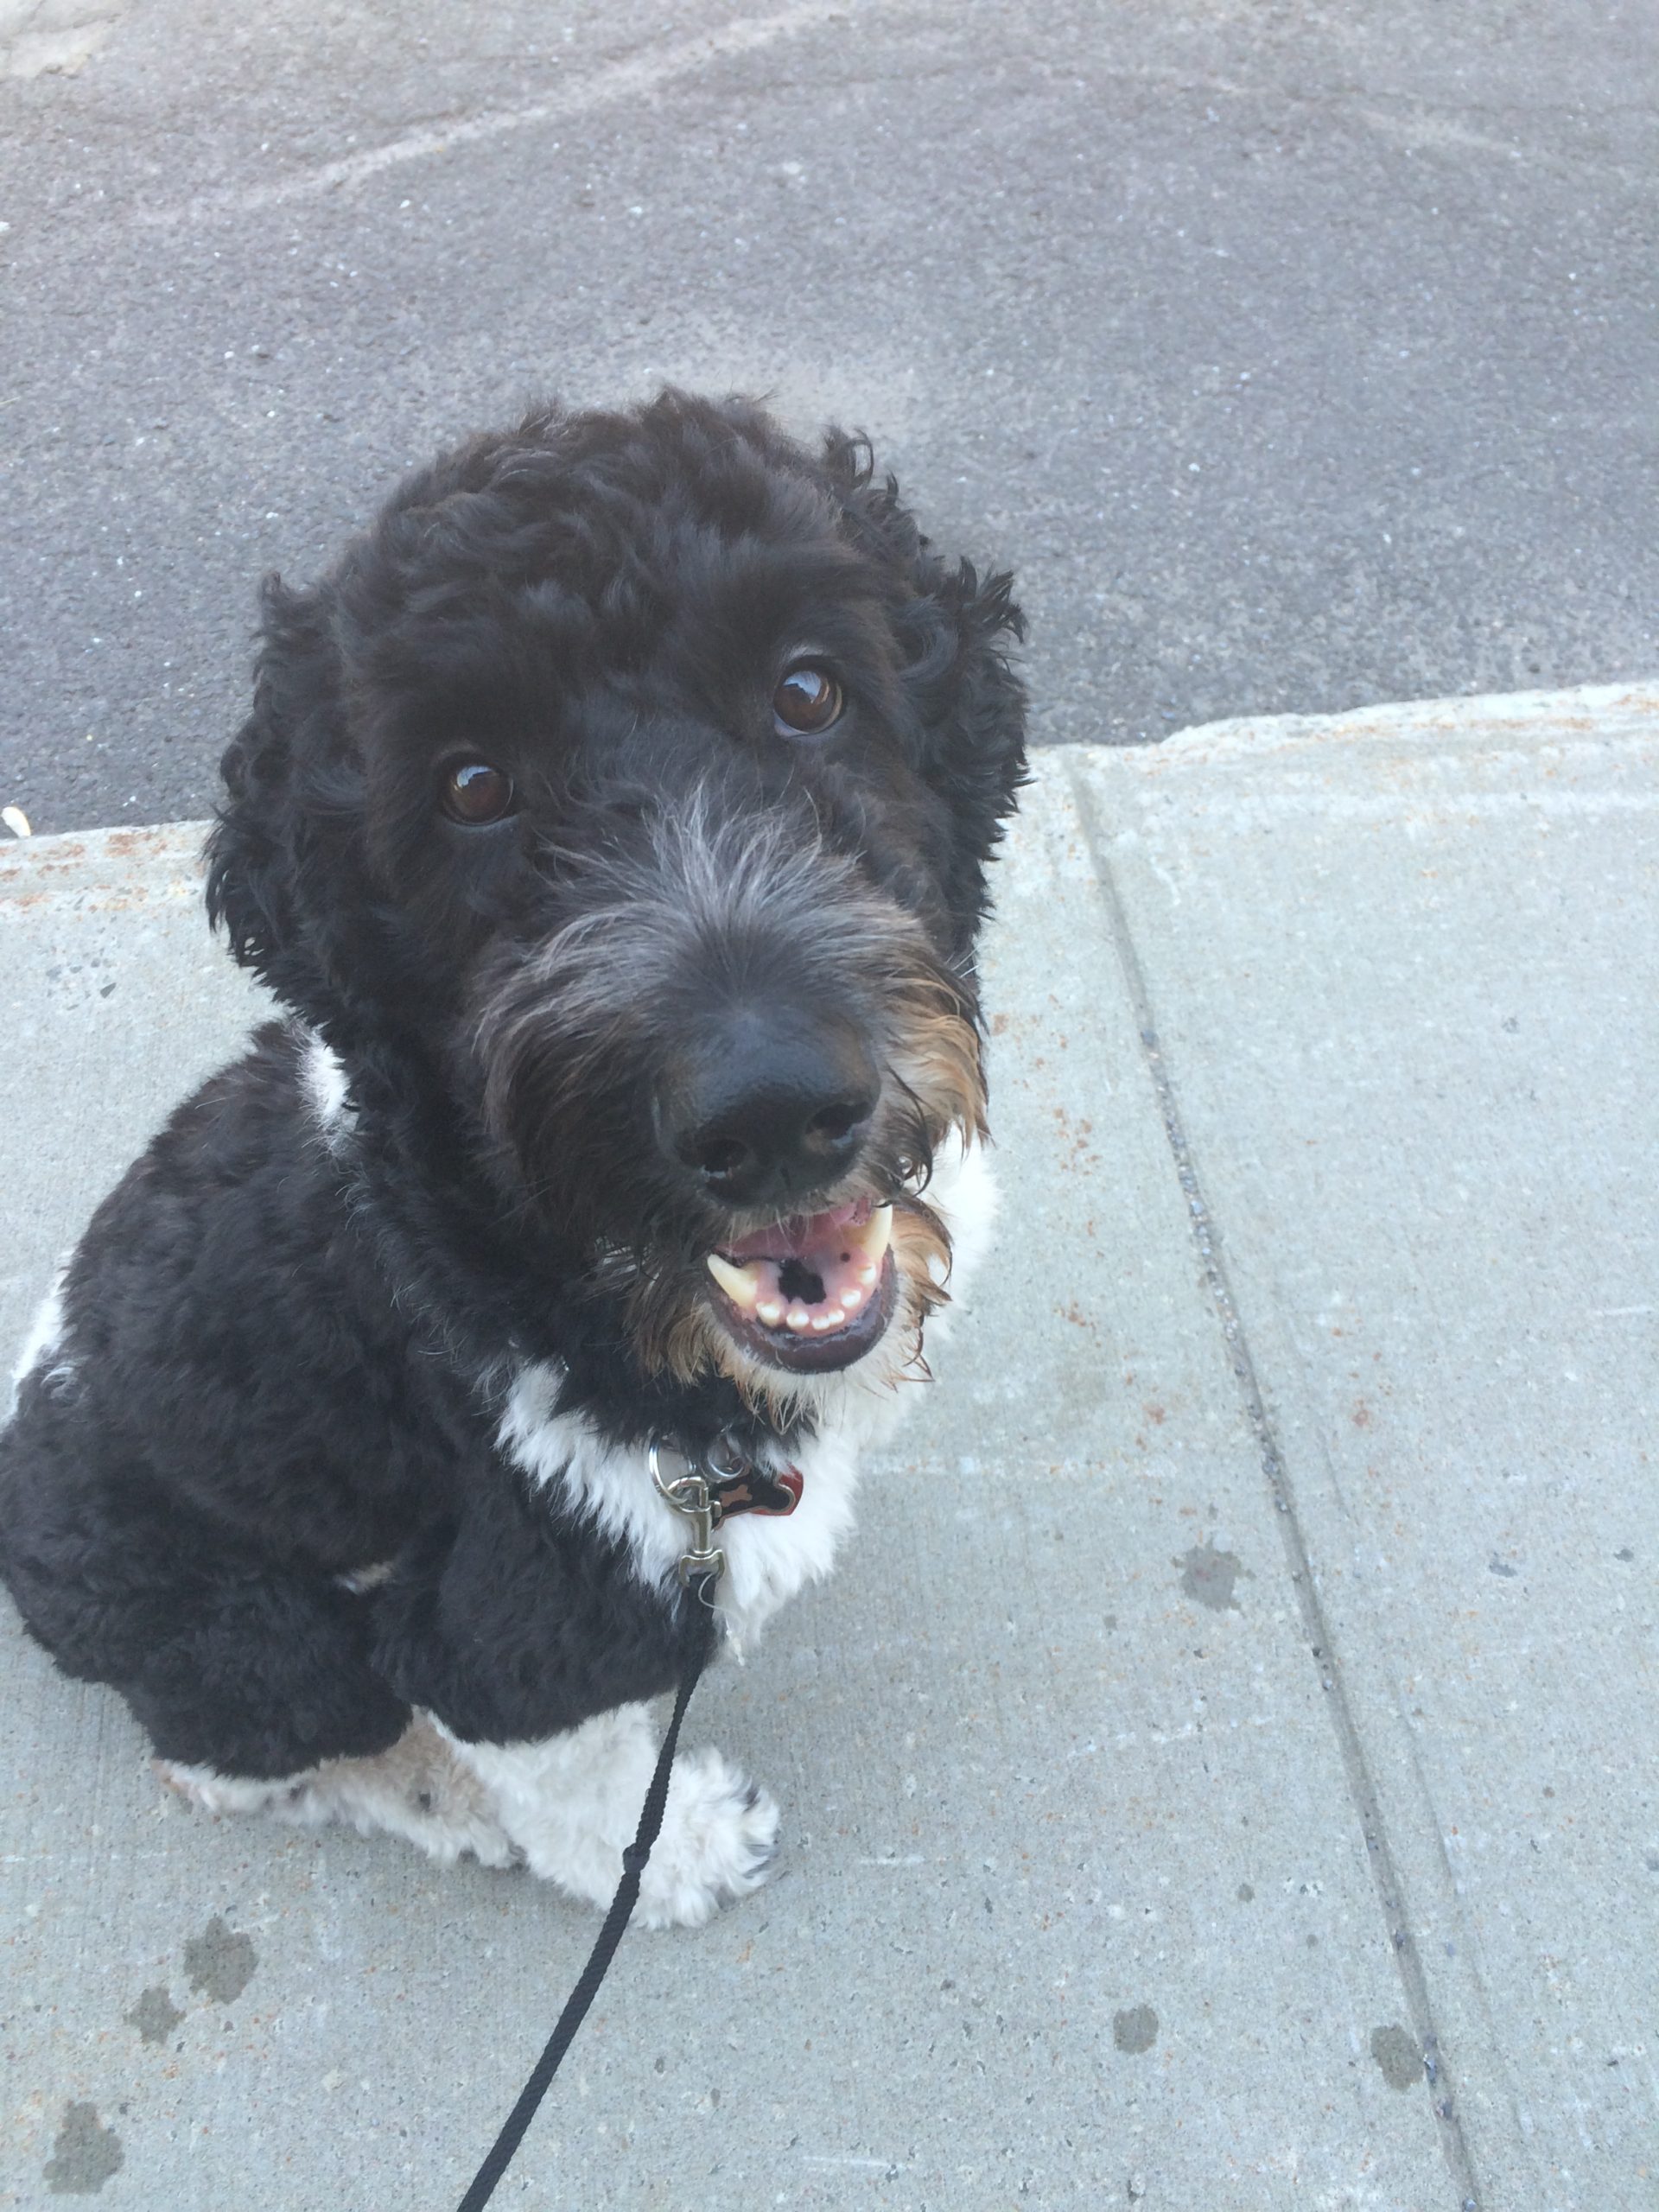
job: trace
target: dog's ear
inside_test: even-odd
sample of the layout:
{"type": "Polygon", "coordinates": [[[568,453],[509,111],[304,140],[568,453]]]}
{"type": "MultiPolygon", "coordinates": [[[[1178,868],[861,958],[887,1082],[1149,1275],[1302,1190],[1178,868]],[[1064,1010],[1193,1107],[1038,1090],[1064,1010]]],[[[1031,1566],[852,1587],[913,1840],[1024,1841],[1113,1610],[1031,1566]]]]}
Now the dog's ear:
{"type": "Polygon", "coordinates": [[[1025,638],[1025,617],[1013,596],[1013,573],[1001,570],[982,576],[966,557],[952,567],[936,560],[922,538],[915,580],[944,620],[953,650],[936,675],[930,669],[925,691],[933,776],[968,825],[982,858],[989,858],[1026,779],[1026,688],[1010,664],[1007,646],[1025,638]]]}
{"type": "Polygon", "coordinates": [[[207,847],[207,900],[211,921],[225,929],[232,954],[290,1007],[317,1027],[336,1027],[342,1010],[325,907],[315,908],[306,894],[326,862],[321,849],[337,842],[343,809],[330,803],[329,785],[338,783],[340,754],[339,664],[321,594],[290,591],[273,575],[261,587],[263,616],[252,710],[221,760],[226,792],[207,847]]]}
{"type": "Polygon", "coordinates": [[[1009,662],[1008,647],[1025,637],[1025,620],[1013,596],[1013,575],[1004,571],[982,575],[969,560],[949,563],[936,552],[903,504],[893,476],[877,483],[868,440],[833,429],[827,433],[823,460],[855,537],[873,556],[897,573],[906,592],[897,618],[908,662],[905,676],[921,730],[920,772],[950,806],[962,853],[962,874],[977,913],[983,906],[983,873],[1026,779],[1026,690],[1009,662]]]}

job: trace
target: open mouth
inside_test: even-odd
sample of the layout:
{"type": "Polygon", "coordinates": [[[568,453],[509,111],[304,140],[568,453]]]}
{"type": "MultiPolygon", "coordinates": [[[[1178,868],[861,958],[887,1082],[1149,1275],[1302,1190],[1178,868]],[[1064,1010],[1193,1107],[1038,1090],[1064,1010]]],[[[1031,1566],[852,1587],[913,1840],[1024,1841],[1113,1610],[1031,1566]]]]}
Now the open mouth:
{"type": "Polygon", "coordinates": [[[826,1372],[850,1365],[879,1342],[892,1316],[898,1278],[891,1250],[892,1207],[865,1198],[814,1214],[788,1217],[706,1256],[716,1314],[735,1340],[761,1359],[795,1371],[826,1372]]]}

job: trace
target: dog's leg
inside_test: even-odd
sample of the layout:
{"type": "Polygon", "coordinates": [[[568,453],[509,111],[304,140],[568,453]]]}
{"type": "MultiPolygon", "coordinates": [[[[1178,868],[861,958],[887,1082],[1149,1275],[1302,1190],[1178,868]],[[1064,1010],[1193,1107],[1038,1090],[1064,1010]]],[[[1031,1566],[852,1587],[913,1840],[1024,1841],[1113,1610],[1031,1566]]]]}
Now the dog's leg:
{"type": "MultiPolygon", "coordinates": [[[[500,1821],[534,1872],[586,1901],[607,1905],[621,1873],[621,1851],[633,1837],[658,1753],[658,1734],[646,1706],[632,1702],[541,1744],[506,1745],[455,1742],[455,1751],[489,1789],[500,1821]]],[[[775,1852],[779,1816],[777,1806],[712,1750],[679,1756],[674,1767],[661,1834],[643,1879],[637,1916],[647,1926],[700,1925],[724,1902],[749,1893],[765,1880],[775,1852]]]]}
{"type": "Polygon", "coordinates": [[[397,1743],[375,1758],[330,1759],[302,1774],[270,1782],[222,1776],[210,1770],[158,1761],[156,1769],[168,1786],[214,1815],[264,1811],[285,1822],[310,1827],[340,1821],[365,1836],[379,1830],[402,1837],[446,1866],[469,1853],[486,1866],[500,1867],[513,1864],[519,1855],[496,1816],[487,1789],[429,1721],[418,1716],[397,1743]]]}
{"type": "Polygon", "coordinates": [[[519,1857],[498,1818],[488,1791],[426,1717],[418,1715],[398,1743],[376,1758],[329,1761],[320,1767],[295,1797],[271,1808],[279,1819],[310,1827],[338,1820],[365,1835],[381,1830],[404,1838],[446,1866],[468,1853],[486,1866],[504,1868],[519,1857]]]}

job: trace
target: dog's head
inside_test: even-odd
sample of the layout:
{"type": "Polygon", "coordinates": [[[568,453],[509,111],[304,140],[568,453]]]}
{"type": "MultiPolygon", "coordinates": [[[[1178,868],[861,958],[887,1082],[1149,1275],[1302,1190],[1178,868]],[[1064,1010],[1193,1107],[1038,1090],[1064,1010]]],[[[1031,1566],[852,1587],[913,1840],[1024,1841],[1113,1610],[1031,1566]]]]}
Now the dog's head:
{"type": "Polygon", "coordinates": [[[253,714],[225,758],[228,796],[212,845],[208,899],[238,953],[357,1071],[418,1065],[452,1116],[451,1154],[495,1193],[503,1218],[626,1307],[641,1365],[689,1376],[712,1365],[754,1395],[787,1400],[794,1377],[841,1369],[908,1338],[938,1294],[948,1248],[924,1192],[935,1148],[983,1131],[973,944],[985,908],[985,870],[1023,774],[1023,695],[1003,651],[1021,626],[1007,579],[939,560],[858,441],[835,433],[812,455],[753,405],[669,394],[627,415],[536,413],[513,432],[475,441],[411,479],[317,589],[296,594],[270,581],[253,714]]]}

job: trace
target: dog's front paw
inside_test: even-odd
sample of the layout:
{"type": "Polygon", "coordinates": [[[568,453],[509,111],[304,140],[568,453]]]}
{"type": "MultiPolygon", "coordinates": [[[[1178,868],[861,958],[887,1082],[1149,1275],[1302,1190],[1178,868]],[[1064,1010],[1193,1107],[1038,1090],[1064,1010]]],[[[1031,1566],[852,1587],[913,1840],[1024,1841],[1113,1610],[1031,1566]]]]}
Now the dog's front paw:
{"type": "Polygon", "coordinates": [[[643,1877],[637,1916],[648,1927],[696,1926],[707,1923],[723,1903],[748,1894],[766,1881],[776,1853],[780,1816],[777,1803],[711,1749],[680,1757],[673,1770],[661,1833],[643,1877]]]}

